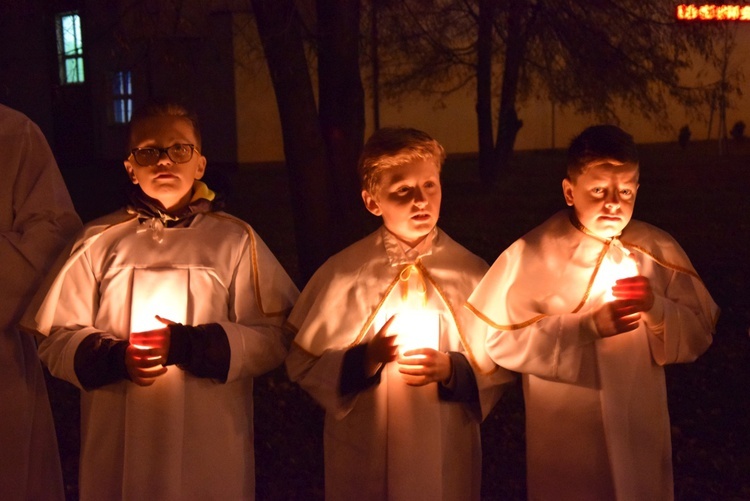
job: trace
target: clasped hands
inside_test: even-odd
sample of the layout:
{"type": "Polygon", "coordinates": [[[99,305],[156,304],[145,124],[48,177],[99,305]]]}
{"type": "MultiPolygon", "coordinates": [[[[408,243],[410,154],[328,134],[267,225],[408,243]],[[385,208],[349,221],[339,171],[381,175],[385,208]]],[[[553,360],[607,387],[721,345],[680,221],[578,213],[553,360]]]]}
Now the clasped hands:
{"type": "Polygon", "coordinates": [[[166,362],[169,351],[171,337],[169,325],[176,323],[156,315],[156,319],[165,325],[165,327],[153,330],[131,334],[131,341],[126,350],[125,357],[125,365],[131,380],[139,386],[149,386],[153,384],[156,378],[167,372],[166,362]]]}
{"type": "Polygon", "coordinates": [[[640,275],[617,280],[612,289],[615,300],[602,305],[593,314],[594,323],[601,337],[609,337],[634,330],[638,327],[642,312],[648,312],[654,305],[654,295],[648,278],[640,275]]]}
{"type": "Polygon", "coordinates": [[[380,366],[395,361],[399,364],[399,371],[407,384],[411,386],[423,386],[434,382],[447,383],[452,375],[452,363],[449,354],[429,348],[424,348],[409,350],[399,357],[399,347],[397,343],[398,334],[389,334],[389,329],[396,315],[389,318],[383,326],[369,342],[367,346],[366,359],[367,376],[373,376],[380,366]]]}

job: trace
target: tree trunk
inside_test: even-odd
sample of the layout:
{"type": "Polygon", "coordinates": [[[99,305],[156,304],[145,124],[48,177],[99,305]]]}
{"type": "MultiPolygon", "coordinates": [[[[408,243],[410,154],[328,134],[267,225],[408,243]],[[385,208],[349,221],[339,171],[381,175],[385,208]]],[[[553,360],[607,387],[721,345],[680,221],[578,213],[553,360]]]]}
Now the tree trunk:
{"type": "Polygon", "coordinates": [[[507,22],[508,34],[498,119],[498,131],[495,149],[495,162],[491,178],[484,179],[485,182],[494,182],[501,171],[507,167],[511,158],[516,137],[522,125],[516,113],[516,97],[526,43],[526,36],[523,30],[523,18],[527,13],[525,2],[519,0],[510,2],[507,22]]]}
{"type": "Polygon", "coordinates": [[[332,253],[331,241],[327,238],[331,230],[333,219],[328,201],[332,199],[324,140],[319,123],[312,83],[309,75],[297,10],[293,0],[251,0],[275,93],[281,122],[285,158],[288,171],[300,271],[300,280],[303,285],[314,272],[332,253]]]}
{"type": "Polygon", "coordinates": [[[360,0],[317,0],[318,40],[319,115],[323,138],[326,144],[331,178],[332,197],[329,201],[336,225],[329,232],[337,251],[363,236],[362,222],[364,213],[356,167],[363,143],[365,125],[364,108],[364,92],[360,74],[359,53],[360,0]]]}
{"type": "Polygon", "coordinates": [[[492,120],[492,49],[493,25],[495,10],[495,0],[479,0],[477,43],[477,98],[476,107],[478,126],[479,173],[482,180],[493,179],[494,161],[493,127],[492,120]]]}
{"type": "Polygon", "coordinates": [[[370,6],[371,34],[371,50],[372,92],[372,105],[373,127],[376,131],[380,129],[380,80],[379,51],[378,13],[377,2],[372,2],[370,6]]]}

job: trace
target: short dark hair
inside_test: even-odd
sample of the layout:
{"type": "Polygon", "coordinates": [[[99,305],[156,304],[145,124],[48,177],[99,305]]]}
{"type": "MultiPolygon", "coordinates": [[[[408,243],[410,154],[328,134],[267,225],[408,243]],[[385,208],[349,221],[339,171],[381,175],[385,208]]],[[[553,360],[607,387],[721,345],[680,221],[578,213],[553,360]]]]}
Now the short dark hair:
{"type": "Polygon", "coordinates": [[[155,99],[148,102],[133,113],[129,122],[128,135],[128,142],[132,142],[132,132],[135,126],[140,122],[150,118],[168,116],[173,117],[182,118],[190,122],[194,131],[197,143],[195,146],[200,149],[201,147],[201,133],[197,115],[184,104],[174,101],[159,99],[155,99]]]}
{"type": "Polygon", "coordinates": [[[594,162],[608,159],[638,165],[638,152],[632,136],[617,126],[611,125],[595,125],[587,128],[571,141],[567,155],[567,175],[569,179],[574,180],[585,171],[587,166],[594,162]]]}
{"type": "Polygon", "coordinates": [[[403,165],[416,160],[433,160],[439,172],[446,157],[445,150],[439,142],[423,131],[411,128],[395,127],[386,127],[378,130],[370,136],[364,147],[358,163],[358,173],[362,189],[372,194],[378,189],[383,171],[390,168],[403,165]]]}

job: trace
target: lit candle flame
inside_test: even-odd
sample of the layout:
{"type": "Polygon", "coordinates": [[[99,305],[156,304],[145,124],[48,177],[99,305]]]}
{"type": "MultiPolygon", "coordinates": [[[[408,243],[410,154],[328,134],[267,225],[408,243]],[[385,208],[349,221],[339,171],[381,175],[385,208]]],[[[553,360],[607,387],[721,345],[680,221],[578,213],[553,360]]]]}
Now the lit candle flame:
{"type": "Polygon", "coordinates": [[[638,267],[634,258],[629,254],[625,254],[619,263],[614,261],[609,255],[602,261],[597,277],[604,286],[604,294],[603,298],[604,302],[611,302],[615,300],[612,290],[618,280],[639,275],[638,267]]]}
{"type": "Polygon", "coordinates": [[[396,313],[394,321],[391,325],[389,331],[397,335],[397,343],[399,346],[399,352],[402,357],[405,352],[416,349],[425,348],[439,349],[439,317],[436,311],[425,309],[405,309],[396,313]]]}
{"type": "Polygon", "coordinates": [[[156,315],[178,323],[184,323],[186,319],[188,285],[187,284],[187,270],[175,269],[166,269],[162,270],[134,270],[131,306],[130,343],[143,350],[151,347],[139,341],[139,333],[141,333],[162,328],[166,325],[157,319],[156,315]]]}

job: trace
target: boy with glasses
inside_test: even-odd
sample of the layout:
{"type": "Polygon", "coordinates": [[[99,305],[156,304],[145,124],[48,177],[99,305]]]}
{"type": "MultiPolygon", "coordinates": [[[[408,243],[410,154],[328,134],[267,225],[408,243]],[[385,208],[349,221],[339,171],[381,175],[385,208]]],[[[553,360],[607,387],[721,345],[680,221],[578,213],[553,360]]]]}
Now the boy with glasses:
{"type": "Polygon", "coordinates": [[[281,327],[299,292],[261,238],[245,223],[217,209],[214,193],[201,181],[207,162],[200,149],[201,139],[196,118],[180,105],[156,102],[135,114],[130,122],[130,154],[123,164],[135,187],[128,208],[88,224],[48,292],[36,318],[35,328],[46,337],[39,347],[41,357],[54,375],[80,387],[82,415],[80,477],[80,499],[250,499],[254,498],[253,379],[282,363],[290,344],[281,327]]]}

